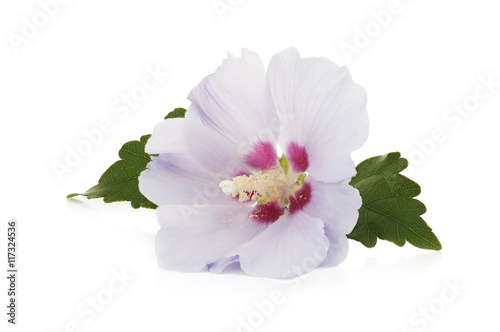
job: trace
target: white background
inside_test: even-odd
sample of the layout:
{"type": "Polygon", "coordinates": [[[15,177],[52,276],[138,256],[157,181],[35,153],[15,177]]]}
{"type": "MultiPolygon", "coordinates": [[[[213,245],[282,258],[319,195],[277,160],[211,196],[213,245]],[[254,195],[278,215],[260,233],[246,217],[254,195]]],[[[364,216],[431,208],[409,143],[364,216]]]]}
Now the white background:
{"type": "Polygon", "coordinates": [[[1,268],[6,271],[5,236],[8,219],[18,220],[19,270],[18,325],[6,324],[7,281],[3,276],[0,285],[1,329],[8,325],[9,331],[71,331],[75,325],[82,331],[378,331],[419,331],[487,330],[498,325],[498,236],[499,232],[498,199],[499,86],[473,106],[476,88],[481,85],[480,77],[500,82],[499,10],[491,0],[459,1],[402,0],[387,24],[381,28],[371,13],[390,8],[389,1],[297,1],[231,0],[231,9],[219,15],[212,0],[195,1],[123,0],[118,1],[74,0],[60,6],[51,19],[16,48],[11,41],[13,35],[21,36],[25,18],[32,22],[42,9],[36,0],[3,1],[0,6],[0,50],[1,168],[0,215],[2,243],[1,268]],[[229,51],[237,55],[243,46],[260,53],[266,64],[272,55],[290,46],[296,46],[303,56],[326,56],[341,65],[348,65],[356,82],[367,90],[371,130],[367,144],[352,155],[356,163],[372,156],[398,150],[413,162],[411,177],[424,188],[419,198],[428,206],[424,217],[443,243],[443,251],[438,253],[381,242],[372,250],[352,241],[348,259],[337,268],[317,270],[291,282],[250,277],[236,272],[217,275],[207,273],[187,274],[158,270],[153,244],[157,225],[154,210],[133,210],[128,203],[103,204],[102,200],[65,200],[66,193],[81,192],[94,185],[104,170],[115,160],[122,144],[148,133],[172,108],[189,106],[186,95],[205,76],[213,72],[229,51]],[[169,72],[168,77],[128,114],[112,112],[115,101],[142,83],[147,66],[169,72]],[[86,139],[83,132],[97,129],[104,118],[114,125],[81,161],[59,179],[53,168],[54,163],[64,164],[69,151],[86,139]],[[466,101],[475,109],[458,118],[447,110],[466,101]],[[94,296],[106,303],[89,314],[88,300],[94,296]],[[121,287],[113,273],[124,273],[132,278],[121,287]],[[360,44],[359,30],[370,28],[371,37],[360,44]],[[347,57],[340,45],[357,47],[357,53],[347,57]],[[442,130],[440,142],[428,143],[435,130],[442,130]],[[268,305],[274,294],[282,294],[279,303],[268,305]],[[423,317],[420,310],[427,310],[431,316],[423,317]],[[454,282],[460,285],[458,289],[449,289],[454,282]],[[110,296],[110,284],[116,292],[110,296]],[[427,142],[420,149],[417,142],[427,142]]]}

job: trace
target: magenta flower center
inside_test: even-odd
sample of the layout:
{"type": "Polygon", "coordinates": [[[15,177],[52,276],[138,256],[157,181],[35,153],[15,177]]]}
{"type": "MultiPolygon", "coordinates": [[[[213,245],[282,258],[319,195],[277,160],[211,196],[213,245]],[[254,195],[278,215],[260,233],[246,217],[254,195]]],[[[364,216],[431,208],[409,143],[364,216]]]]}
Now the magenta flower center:
{"type": "MultiPolygon", "coordinates": [[[[271,223],[287,212],[292,214],[301,209],[307,204],[311,196],[311,185],[305,181],[307,174],[304,167],[300,167],[300,172],[296,171],[297,167],[288,168],[288,161],[283,157],[272,167],[258,171],[252,171],[252,174],[236,176],[230,180],[225,180],[220,182],[219,186],[224,193],[238,199],[241,202],[247,202],[251,201],[255,202],[254,207],[248,216],[258,222],[271,223]]],[[[297,153],[295,155],[291,157],[297,157],[297,153]]],[[[301,151],[298,153],[306,153],[301,151]]],[[[300,166],[307,166],[303,164],[300,166]]]]}

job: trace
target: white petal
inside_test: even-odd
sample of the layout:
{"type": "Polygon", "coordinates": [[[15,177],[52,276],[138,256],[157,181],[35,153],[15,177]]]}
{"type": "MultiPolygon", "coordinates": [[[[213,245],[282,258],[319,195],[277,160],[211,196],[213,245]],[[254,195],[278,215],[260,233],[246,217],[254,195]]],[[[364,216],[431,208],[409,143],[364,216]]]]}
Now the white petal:
{"type": "Polygon", "coordinates": [[[265,229],[266,225],[247,220],[249,208],[238,204],[230,206],[211,205],[201,209],[195,209],[191,206],[162,206],[158,208],[157,213],[161,227],[156,240],[156,249],[159,266],[166,269],[185,272],[196,272],[204,269],[207,265],[225,258],[230,251],[246,242],[265,229]]]}
{"type": "Polygon", "coordinates": [[[240,58],[230,55],[214,73],[208,76],[196,87],[191,92],[187,98],[193,103],[193,109],[198,112],[204,124],[213,128],[223,135],[228,137],[240,146],[240,151],[247,152],[256,141],[276,143],[278,132],[279,122],[275,112],[266,79],[265,69],[259,56],[254,52],[244,49],[240,58]]]}
{"type": "Polygon", "coordinates": [[[247,170],[243,160],[244,156],[238,153],[238,146],[212,129],[203,125],[190,108],[186,118],[177,118],[164,120],[156,125],[153,133],[146,146],[146,151],[150,154],[178,153],[183,154],[191,154],[193,159],[198,159],[203,168],[213,172],[217,172],[237,167],[239,171],[247,170]]]}
{"type": "Polygon", "coordinates": [[[233,252],[239,254],[241,267],[248,274],[256,276],[278,278],[291,278],[309,272],[317,267],[322,263],[326,256],[329,245],[328,240],[323,231],[323,223],[320,219],[312,217],[301,211],[297,211],[294,215],[287,214],[280,218],[257,236],[233,252]]]}
{"type": "Polygon", "coordinates": [[[180,153],[187,152],[192,146],[190,138],[190,133],[197,132],[204,136],[213,136],[213,139],[216,139],[216,133],[212,130],[203,126],[201,122],[191,109],[188,109],[184,118],[176,118],[166,119],[156,124],[152,135],[148,141],[146,147],[146,152],[150,154],[173,153],[180,153]]]}
{"type": "Polygon", "coordinates": [[[161,154],[157,157],[153,157],[146,170],[142,172],[139,178],[139,187],[141,192],[157,205],[172,204],[202,205],[207,204],[229,204],[233,200],[224,194],[219,187],[220,182],[250,171],[243,161],[242,156],[238,154],[236,146],[210,128],[203,126],[199,121],[187,119],[167,119],[156,126],[153,134],[146,146],[146,151],[151,154],[161,154]]]}
{"type": "Polygon", "coordinates": [[[304,211],[311,216],[319,218],[323,220],[327,228],[344,235],[349,234],[356,225],[358,218],[358,211],[362,204],[362,200],[358,190],[349,185],[349,179],[338,183],[327,183],[316,181],[311,175],[306,179],[311,185],[312,196],[308,204],[304,206],[304,211]]]}
{"type": "Polygon", "coordinates": [[[220,259],[212,264],[208,265],[208,270],[213,273],[220,273],[224,270],[230,265],[234,263],[239,262],[239,258],[238,254],[233,256],[227,257],[220,259]]]}
{"type": "Polygon", "coordinates": [[[343,262],[347,256],[349,248],[348,238],[344,235],[338,233],[331,230],[325,225],[325,233],[329,240],[329,247],[327,255],[325,259],[321,264],[320,267],[331,267],[336,266],[343,262]]]}
{"type": "Polygon", "coordinates": [[[230,197],[225,195],[219,188],[216,174],[211,177],[209,173],[204,170],[197,160],[193,159],[191,155],[171,154],[163,154],[157,157],[152,157],[152,161],[147,166],[148,168],[142,172],[139,178],[139,188],[140,192],[157,205],[193,205],[197,207],[204,206],[208,204],[231,204],[235,200],[230,197]]]}
{"type": "Polygon", "coordinates": [[[279,142],[286,154],[289,144],[294,143],[306,150],[308,158],[308,172],[319,180],[327,182],[337,182],[352,177],[355,173],[354,165],[350,157],[350,153],[361,146],[366,140],[368,133],[368,119],[366,109],[366,91],[353,82],[349,73],[345,67],[340,68],[327,58],[309,58],[301,59],[296,49],[288,49],[274,56],[271,61],[268,70],[268,81],[277,112],[280,116],[283,130],[280,135],[279,142]]]}
{"type": "Polygon", "coordinates": [[[325,233],[328,238],[330,245],[327,256],[321,267],[336,266],[346,258],[348,250],[348,240],[346,235],[350,233],[357,223],[359,209],[362,203],[361,197],[358,190],[349,185],[347,180],[337,183],[325,183],[316,181],[311,177],[307,178],[312,187],[312,195],[310,201],[304,207],[304,212],[312,216],[322,219],[325,225],[325,233]]]}

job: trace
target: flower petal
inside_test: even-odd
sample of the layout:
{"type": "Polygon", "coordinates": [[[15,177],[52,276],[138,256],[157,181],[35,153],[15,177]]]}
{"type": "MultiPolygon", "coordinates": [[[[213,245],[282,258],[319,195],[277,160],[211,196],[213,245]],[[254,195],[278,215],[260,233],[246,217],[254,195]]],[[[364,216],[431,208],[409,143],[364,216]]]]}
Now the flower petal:
{"type": "Polygon", "coordinates": [[[275,147],[272,143],[268,142],[256,141],[252,146],[251,150],[246,153],[245,157],[245,161],[247,165],[255,169],[263,170],[272,168],[277,166],[278,159],[275,147]]]}
{"type": "Polygon", "coordinates": [[[187,119],[168,119],[156,125],[152,136],[146,146],[146,151],[151,154],[161,153],[158,157],[153,157],[146,170],[142,172],[139,178],[139,189],[146,197],[158,205],[169,204],[192,204],[196,205],[211,204],[230,204],[233,200],[224,194],[218,186],[221,181],[230,179],[242,173],[247,173],[251,170],[246,166],[241,155],[236,150],[236,146],[210,128],[206,127],[198,121],[186,118],[187,119]]]}
{"type": "Polygon", "coordinates": [[[211,128],[203,125],[197,116],[189,108],[186,119],[182,118],[167,119],[161,122],[156,125],[153,133],[146,146],[146,152],[150,154],[179,153],[192,155],[194,159],[199,159],[200,166],[211,171],[219,171],[227,168],[229,164],[233,167],[238,167],[239,171],[250,170],[245,165],[243,156],[237,151],[237,145],[230,141],[225,137],[219,134],[211,128]]]}
{"type": "MultiPolygon", "coordinates": [[[[307,164],[309,173],[321,181],[330,182],[336,182],[352,177],[355,173],[354,165],[350,157],[350,153],[361,146],[366,140],[368,133],[368,119],[366,109],[366,91],[353,82],[348,70],[344,67],[340,68],[327,58],[309,58],[301,59],[296,49],[288,49],[274,56],[269,65],[267,75],[271,93],[277,112],[280,116],[282,131],[280,135],[279,142],[289,158],[292,155],[297,156],[302,165],[307,164]]],[[[295,169],[300,169],[301,165],[296,162],[293,157],[289,159],[295,169]]]]}
{"type": "Polygon", "coordinates": [[[362,204],[362,200],[358,190],[349,185],[349,179],[338,183],[327,183],[316,181],[313,177],[309,176],[307,180],[311,185],[311,190],[314,194],[308,204],[303,208],[306,213],[314,217],[322,219],[325,224],[325,228],[331,229],[344,235],[348,234],[352,231],[356,224],[358,219],[358,211],[362,204]]]}
{"type": "MultiPolygon", "coordinates": [[[[253,222],[248,220],[248,207],[240,205],[227,206],[211,205],[199,210],[195,209],[191,206],[178,206],[166,205],[158,208],[157,213],[161,227],[156,239],[156,249],[159,266],[166,269],[185,272],[196,272],[213,263],[232,255],[225,255],[254,237],[265,229],[265,225],[253,222]]],[[[230,260],[225,260],[222,267],[218,267],[221,271],[228,265],[230,260]]]]}
{"type": "Polygon", "coordinates": [[[308,204],[303,208],[305,213],[318,218],[322,219],[325,225],[325,233],[329,240],[330,245],[327,256],[321,265],[322,267],[335,266],[344,260],[347,255],[348,249],[348,240],[346,235],[350,233],[357,223],[358,217],[358,211],[362,203],[361,197],[358,191],[349,185],[347,180],[337,183],[329,183],[319,182],[308,176],[308,180],[311,185],[311,189],[314,194],[308,204]]]}
{"type": "Polygon", "coordinates": [[[223,135],[229,138],[239,146],[239,150],[245,153],[251,150],[252,146],[259,141],[272,143],[273,148],[276,144],[279,130],[279,122],[275,112],[267,83],[265,70],[260,57],[255,53],[243,48],[241,57],[237,58],[230,54],[220,67],[212,74],[204,78],[202,82],[192,90],[188,97],[193,104],[193,108],[200,116],[204,124],[214,129],[223,135]]]}
{"type": "Polygon", "coordinates": [[[239,262],[239,256],[237,255],[233,255],[235,256],[225,257],[207,266],[209,272],[216,273],[220,273],[224,270],[230,265],[234,263],[239,262]]]}
{"type": "Polygon", "coordinates": [[[284,207],[283,207],[275,201],[271,201],[263,204],[258,205],[252,209],[250,216],[251,219],[255,220],[255,222],[264,223],[272,223],[279,219],[286,211],[284,207]]]}
{"type": "Polygon", "coordinates": [[[198,161],[191,158],[192,156],[180,154],[162,154],[157,157],[152,157],[152,161],[147,165],[147,169],[140,174],[139,181],[139,191],[154,203],[158,205],[193,205],[197,207],[204,206],[208,204],[231,204],[234,200],[224,194],[220,189],[218,185],[217,178],[210,178],[210,174],[206,172],[199,166],[198,161]]]}
{"type": "Polygon", "coordinates": [[[325,233],[328,238],[329,242],[329,247],[327,255],[325,259],[321,264],[320,267],[331,267],[336,266],[343,262],[347,256],[349,247],[348,239],[346,235],[339,234],[338,232],[334,232],[325,225],[325,233]]]}
{"type": "Polygon", "coordinates": [[[250,275],[277,278],[291,278],[309,272],[317,267],[322,263],[326,256],[329,245],[328,240],[323,231],[323,223],[320,219],[312,217],[302,211],[298,211],[292,215],[288,214],[283,216],[254,238],[232,252],[234,254],[239,254],[241,268],[250,275]]]}

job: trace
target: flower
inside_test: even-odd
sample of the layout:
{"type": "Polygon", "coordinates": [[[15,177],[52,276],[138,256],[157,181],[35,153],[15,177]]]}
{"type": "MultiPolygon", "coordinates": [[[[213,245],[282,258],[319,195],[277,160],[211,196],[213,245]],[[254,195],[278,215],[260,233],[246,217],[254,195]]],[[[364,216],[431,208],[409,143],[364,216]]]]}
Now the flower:
{"type": "Polygon", "coordinates": [[[158,206],[157,212],[160,226],[156,241],[156,250],[160,267],[171,270],[192,272],[205,270],[220,272],[232,263],[239,262],[242,270],[253,276],[284,278],[297,276],[319,267],[335,266],[345,259],[348,249],[347,236],[356,224],[361,200],[359,192],[347,184],[356,172],[350,153],[365,143],[368,133],[365,90],[352,81],[349,71],[324,58],[300,58],[296,49],[291,48],[273,56],[266,72],[259,55],[244,49],[240,58],[230,55],[214,73],[206,77],[187,97],[192,102],[184,119],[168,119],[158,124],[146,147],[148,153],[156,155],[139,178],[140,191],[158,206]],[[284,156],[279,158],[276,151],[278,145],[283,148],[284,156]]]}

